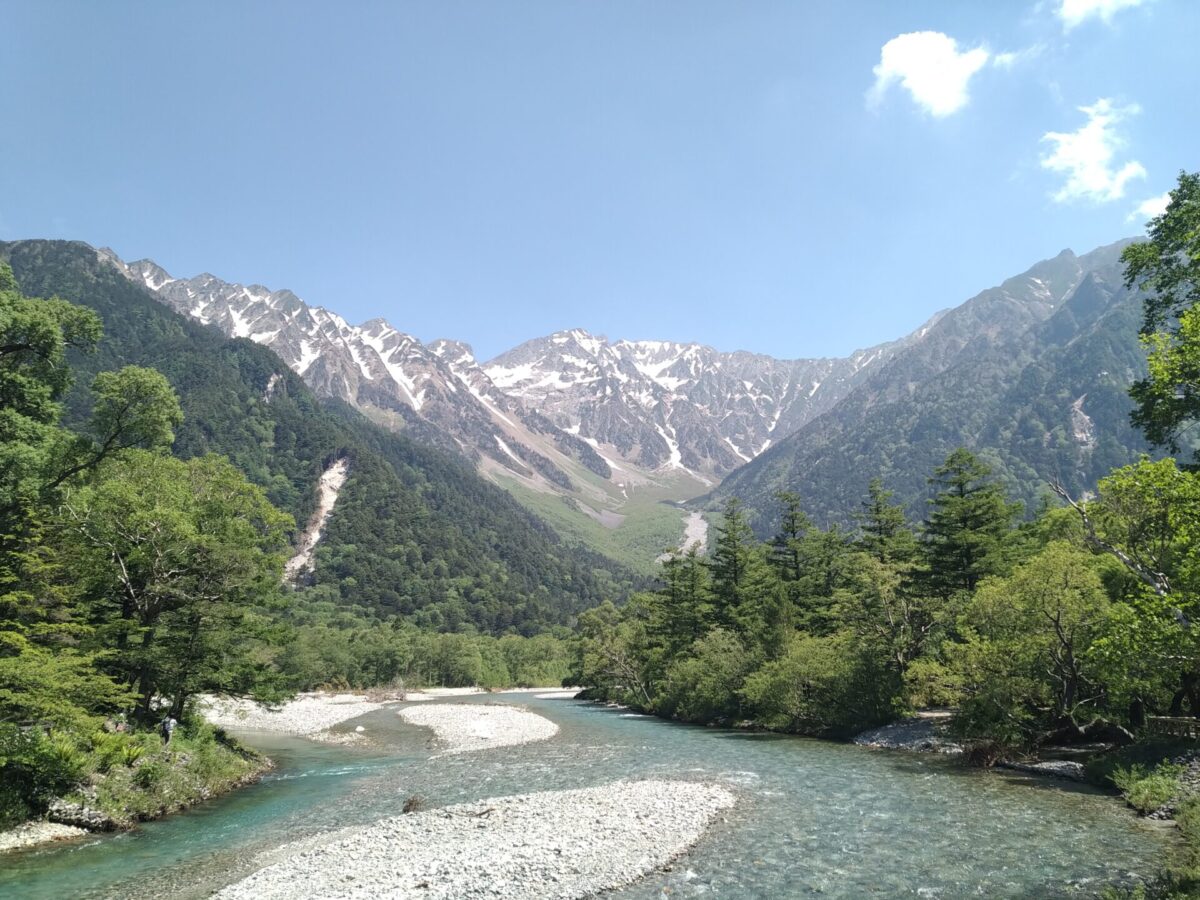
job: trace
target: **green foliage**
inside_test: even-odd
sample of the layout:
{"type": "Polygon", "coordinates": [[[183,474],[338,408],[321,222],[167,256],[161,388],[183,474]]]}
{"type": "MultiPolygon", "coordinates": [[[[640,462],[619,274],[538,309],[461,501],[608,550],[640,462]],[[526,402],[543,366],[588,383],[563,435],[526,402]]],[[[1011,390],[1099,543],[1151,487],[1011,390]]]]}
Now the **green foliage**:
{"type": "Polygon", "coordinates": [[[1168,763],[1161,763],[1151,770],[1136,764],[1129,767],[1118,767],[1111,773],[1111,780],[1131,806],[1143,813],[1149,813],[1169,802],[1180,791],[1180,779],[1185,767],[1168,763]]]}
{"type": "Polygon", "coordinates": [[[745,647],[736,635],[718,626],[695,644],[687,654],[676,659],[667,670],[665,681],[654,708],[666,715],[685,721],[702,723],[734,720],[740,716],[740,690],[751,665],[745,647]]]}
{"type": "Polygon", "coordinates": [[[662,565],[661,586],[655,593],[635,595],[623,611],[606,604],[580,617],[578,656],[571,678],[589,687],[589,694],[691,722],[752,720],[771,728],[815,734],[841,734],[887,720],[904,706],[905,672],[933,641],[946,617],[936,599],[922,593],[912,576],[916,542],[888,502],[888,494],[877,484],[869,497],[865,531],[858,538],[837,528],[821,529],[813,526],[793,494],[780,495],[781,523],[776,537],[766,544],[756,541],[737,502],[727,505],[711,557],[705,561],[694,551],[667,556],[662,565]]]}
{"type": "Polygon", "coordinates": [[[893,702],[898,690],[894,675],[889,675],[882,661],[863,650],[849,634],[841,633],[829,637],[795,636],[781,657],[765,664],[746,679],[742,694],[748,709],[756,721],[777,730],[826,735],[843,735],[887,721],[894,716],[893,702]]]}
{"type": "Polygon", "coordinates": [[[1099,498],[1086,506],[1084,514],[1089,525],[1088,541],[1121,564],[1128,576],[1123,588],[1122,603],[1113,609],[1108,628],[1095,650],[1114,700],[1158,705],[1165,694],[1170,715],[1180,715],[1185,707],[1194,714],[1200,713],[1200,643],[1191,623],[1200,613],[1197,596],[1200,577],[1200,474],[1181,470],[1172,459],[1157,461],[1146,460],[1117,470],[1099,483],[1099,498]]]}
{"type": "Polygon", "coordinates": [[[10,266],[0,261],[0,539],[10,540],[18,534],[25,513],[52,477],[65,435],[57,428],[62,399],[71,384],[72,375],[67,363],[67,349],[91,350],[100,336],[100,320],[94,313],[58,299],[44,300],[21,296],[10,266]]]}
{"type": "Polygon", "coordinates": [[[9,816],[8,822],[0,821],[0,825],[10,825],[29,814],[43,811],[49,801],[70,789],[82,778],[88,767],[88,756],[79,748],[70,732],[56,731],[47,732],[37,728],[23,728],[0,722],[0,784],[6,789],[0,796],[0,814],[9,816]]]}
{"type": "Polygon", "coordinates": [[[1105,696],[1098,666],[1088,655],[1104,626],[1109,604],[1091,554],[1063,543],[1052,543],[1008,577],[985,580],[965,610],[959,623],[963,641],[946,646],[951,668],[960,679],[964,696],[955,723],[963,734],[1022,745],[1035,745],[1043,738],[1064,728],[1076,729],[1090,721],[1105,696]]]}
{"type": "Polygon", "coordinates": [[[937,492],[930,502],[930,512],[922,534],[929,588],[934,593],[948,598],[957,593],[973,591],[984,577],[1001,572],[1008,566],[1006,557],[1012,524],[1020,507],[1007,502],[1001,486],[990,479],[991,468],[964,447],[951,453],[928,481],[937,492]]]}
{"type": "Polygon", "coordinates": [[[254,693],[274,686],[269,658],[255,652],[255,640],[266,627],[271,607],[279,604],[282,554],[292,519],[273,508],[263,494],[225,460],[211,456],[183,461],[143,451],[130,451],[99,469],[93,484],[66,495],[60,516],[66,549],[87,575],[83,601],[86,614],[116,650],[106,667],[138,691],[140,715],[149,719],[154,696],[170,696],[178,716],[189,698],[203,691],[254,693]]]}
{"type": "Polygon", "coordinates": [[[1122,256],[1127,287],[1136,286],[1146,291],[1142,335],[1150,356],[1148,377],[1137,382],[1131,393],[1138,406],[1132,418],[1154,444],[1169,446],[1175,453],[1200,416],[1200,302],[1200,173],[1181,173],[1166,210],[1148,224],[1148,241],[1127,247],[1122,256]]]}
{"type": "Polygon", "coordinates": [[[71,647],[44,647],[12,631],[0,633],[0,721],[24,725],[43,725],[84,730],[94,724],[98,717],[115,713],[131,706],[133,693],[98,667],[103,655],[96,652],[83,652],[71,647]]]}

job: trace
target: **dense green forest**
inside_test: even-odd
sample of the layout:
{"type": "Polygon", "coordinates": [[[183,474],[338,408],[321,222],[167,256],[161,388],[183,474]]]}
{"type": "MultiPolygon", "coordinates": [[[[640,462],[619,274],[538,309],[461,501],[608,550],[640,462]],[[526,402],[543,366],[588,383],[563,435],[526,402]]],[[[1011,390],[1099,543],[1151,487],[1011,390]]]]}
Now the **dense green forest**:
{"type": "Polygon", "coordinates": [[[97,312],[107,326],[93,353],[69,355],[77,379],[66,398],[65,424],[76,428],[85,420],[89,404],[87,382],[96,372],[132,363],[161,371],[179,397],[184,416],[172,449],[182,459],[217,452],[227,457],[278,507],[304,525],[313,509],[317,479],[326,465],[339,455],[352,457],[351,476],[319,547],[315,586],[303,592],[306,602],[350,608],[355,614],[382,621],[398,615],[423,627],[450,631],[469,626],[494,635],[514,631],[530,635],[556,625],[570,625],[574,615],[604,599],[627,596],[633,577],[600,554],[564,545],[553,530],[497,488],[478,477],[468,462],[406,435],[388,432],[343,405],[324,406],[273,353],[247,340],[231,340],[172,311],[98,259],[93,249],[77,242],[27,241],[0,245],[0,259],[8,259],[26,296],[61,297],[97,312]]]}
{"type": "Polygon", "coordinates": [[[551,532],[456,460],[404,438],[381,432],[347,409],[324,410],[271,353],[186,322],[90,262],[80,245],[36,243],[5,248],[37,288],[88,297],[89,305],[29,296],[7,263],[0,263],[0,824],[41,812],[58,797],[98,810],[116,825],[165,811],[253,777],[265,762],[192,716],[192,701],[202,693],[226,693],[272,701],[314,686],[416,683],[494,686],[559,683],[569,667],[562,622],[606,591],[621,595],[600,559],[558,544],[551,532]],[[336,456],[350,458],[352,475],[322,545],[314,585],[285,586],[281,576],[297,520],[311,512],[315,479],[336,456]],[[178,738],[164,744],[154,729],[168,715],[184,722],[178,738]],[[99,311],[118,324],[105,330],[99,311]]]}
{"type": "Polygon", "coordinates": [[[965,445],[984,460],[1007,491],[1031,515],[1036,512],[1048,478],[1059,478],[1072,493],[1089,492],[1108,471],[1133,462],[1151,446],[1129,419],[1135,404],[1127,393],[1130,383],[1145,375],[1145,353],[1138,340],[1141,296],[1135,285],[1125,285],[1120,255],[1127,241],[1078,257],[1066,252],[944,314],[931,328],[928,336],[875,373],[842,402],[728,476],[712,494],[717,505],[738,496],[760,538],[769,536],[775,522],[775,496],[781,489],[801,494],[808,513],[818,524],[852,525],[851,515],[872,478],[881,477],[911,520],[921,520],[928,497],[926,477],[952,450],[965,445]],[[1046,303],[1043,292],[1047,283],[1067,295],[1061,303],[1046,303]]]}
{"type": "MultiPolygon", "coordinates": [[[[1035,753],[1044,746],[1102,741],[1124,746],[1095,767],[1145,810],[1179,795],[1181,767],[1166,762],[1173,750],[1147,737],[1147,716],[1200,716],[1200,469],[1193,460],[1143,458],[1108,472],[1087,499],[1075,498],[1052,469],[1043,472],[1046,499],[1028,516],[982,456],[960,446],[924,475],[930,500],[921,524],[913,526],[882,480],[873,481],[858,504],[841,516],[855,527],[816,527],[795,493],[777,493],[774,537],[760,541],[737,497],[728,500],[707,558],[693,549],[667,559],[658,590],[636,594],[623,609],[608,603],[582,617],[574,677],[595,696],[688,722],[756,725],[803,734],[843,737],[925,706],[953,707],[953,729],[968,745],[968,757],[986,765],[1005,755],[1035,753]]],[[[1133,387],[1134,419],[1152,441],[1176,450],[1194,445],[1200,404],[1200,176],[1183,174],[1166,212],[1149,225],[1150,239],[1123,251],[1125,288],[1147,291],[1141,338],[1149,354],[1148,371],[1133,387]]],[[[1165,897],[1200,893],[1200,796],[1183,801],[1178,817],[1186,848],[1158,888],[1165,897]]]]}

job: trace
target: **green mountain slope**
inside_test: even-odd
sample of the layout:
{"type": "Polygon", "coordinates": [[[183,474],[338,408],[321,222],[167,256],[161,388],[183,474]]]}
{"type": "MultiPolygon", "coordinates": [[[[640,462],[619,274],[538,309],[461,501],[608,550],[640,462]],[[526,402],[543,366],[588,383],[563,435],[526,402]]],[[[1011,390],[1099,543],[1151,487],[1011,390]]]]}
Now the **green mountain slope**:
{"type": "Polygon", "coordinates": [[[314,583],[302,590],[310,601],[328,601],[380,618],[399,613],[429,627],[454,629],[467,623],[495,633],[511,629],[527,633],[569,621],[576,612],[628,592],[630,576],[602,556],[566,545],[551,528],[520,506],[507,493],[479,478],[468,463],[406,435],[387,432],[346,407],[325,407],[271,351],[245,340],[227,338],[172,311],[98,259],[93,248],[79,242],[25,241],[0,244],[0,257],[9,261],[24,292],[37,297],[55,295],[93,308],[103,317],[106,333],[97,353],[77,360],[77,385],[68,402],[68,420],[80,420],[88,406],[86,387],[93,372],[133,363],[162,370],[179,394],[186,418],[178,433],[174,451],[183,458],[215,451],[226,455],[302,525],[313,513],[318,478],[328,464],[342,455],[351,459],[350,475],[317,549],[314,583]]]}
{"type": "Polygon", "coordinates": [[[966,445],[988,459],[1012,495],[1034,508],[1046,490],[1046,479],[1058,478],[1077,494],[1093,488],[1098,477],[1147,450],[1143,439],[1129,424],[1128,384],[1144,371],[1144,356],[1137,339],[1140,300],[1123,288],[1118,257],[1124,242],[1078,258],[1068,251],[943,315],[926,336],[878,372],[839,405],[725,479],[709,501],[735,495],[745,500],[761,533],[772,528],[777,490],[799,491],[807,508],[820,522],[845,522],[859,506],[871,478],[881,476],[914,520],[923,517],[929,492],[925,477],[956,447],[966,445]]]}

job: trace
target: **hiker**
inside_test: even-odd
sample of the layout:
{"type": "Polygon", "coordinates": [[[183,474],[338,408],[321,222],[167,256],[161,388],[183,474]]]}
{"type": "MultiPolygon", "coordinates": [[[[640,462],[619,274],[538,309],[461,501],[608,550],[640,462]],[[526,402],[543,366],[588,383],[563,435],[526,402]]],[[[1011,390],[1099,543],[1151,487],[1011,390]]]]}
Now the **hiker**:
{"type": "Polygon", "coordinates": [[[169,744],[171,740],[174,731],[177,725],[177,720],[169,714],[163,719],[161,726],[161,730],[163,738],[165,744],[169,744]]]}

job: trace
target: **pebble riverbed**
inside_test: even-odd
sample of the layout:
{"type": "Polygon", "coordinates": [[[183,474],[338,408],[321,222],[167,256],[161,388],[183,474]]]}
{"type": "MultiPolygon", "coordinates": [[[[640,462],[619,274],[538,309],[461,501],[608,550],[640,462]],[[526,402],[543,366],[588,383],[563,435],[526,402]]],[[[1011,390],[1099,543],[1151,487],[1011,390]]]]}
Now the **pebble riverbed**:
{"type": "Polygon", "coordinates": [[[672,861],[697,841],[714,818],[734,804],[734,794],[718,785],[674,780],[647,780],[614,783],[589,789],[545,792],[497,798],[393,817],[367,827],[340,832],[328,844],[317,846],[310,840],[272,853],[285,857],[215,895],[226,900],[289,900],[293,898],[501,898],[516,900],[561,900],[587,896],[629,884],[672,861]]]}
{"type": "Polygon", "coordinates": [[[341,723],[381,708],[387,704],[369,700],[358,694],[314,694],[304,694],[278,707],[270,707],[248,700],[205,697],[200,704],[202,713],[207,721],[220,727],[306,736],[321,732],[341,723]]]}
{"type": "Polygon", "coordinates": [[[496,704],[451,704],[438,703],[401,709],[398,714],[407,723],[430,728],[445,753],[463,753],[524,744],[549,739],[559,731],[558,726],[546,718],[519,707],[496,704]]]}

